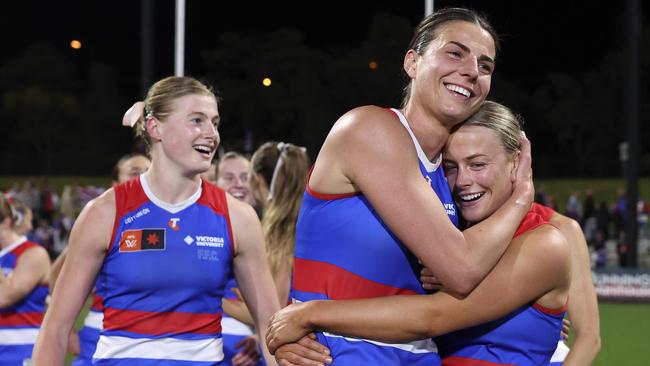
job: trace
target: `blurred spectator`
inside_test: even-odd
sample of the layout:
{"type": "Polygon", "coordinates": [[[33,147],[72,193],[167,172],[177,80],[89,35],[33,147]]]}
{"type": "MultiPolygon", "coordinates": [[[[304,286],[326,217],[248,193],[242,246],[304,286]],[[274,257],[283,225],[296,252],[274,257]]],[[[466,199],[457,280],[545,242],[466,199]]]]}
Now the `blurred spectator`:
{"type": "Polygon", "coordinates": [[[592,267],[600,268],[604,268],[607,264],[607,260],[606,237],[601,230],[597,230],[595,236],[594,240],[589,244],[590,248],[592,263],[592,267]]]}
{"type": "Polygon", "coordinates": [[[30,203],[31,201],[30,207],[32,208],[35,218],[35,223],[41,218],[42,210],[43,203],[41,199],[41,193],[42,184],[32,184],[29,193],[30,197],[30,203]]]}
{"type": "Polygon", "coordinates": [[[16,196],[16,198],[22,201],[27,205],[32,208],[33,211],[35,211],[36,204],[38,193],[37,189],[33,186],[31,180],[26,180],[23,184],[19,192],[16,196]]]}
{"type": "Polygon", "coordinates": [[[40,218],[47,220],[48,223],[52,223],[54,216],[55,212],[58,208],[59,202],[59,198],[57,194],[51,185],[49,181],[45,181],[44,188],[40,191],[39,196],[40,218]]]}
{"type": "Polygon", "coordinates": [[[592,217],[596,217],[596,207],[594,193],[592,188],[586,188],[584,195],[583,213],[583,217],[585,221],[592,217]]]}
{"type": "Polygon", "coordinates": [[[29,235],[33,229],[33,214],[31,208],[22,201],[12,196],[10,202],[14,209],[16,218],[13,227],[13,231],[17,234],[23,236],[29,235]]]}
{"type": "Polygon", "coordinates": [[[45,283],[45,278],[50,266],[46,250],[37,244],[28,241],[26,237],[16,232],[18,214],[16,208],[12,205],[18,200],[13,197],[8,197],[0,193],[0,326],[0,365],[7,366],[18,365],[32,365],[31,354],[43,317],[46,296],[48,292],[45,283]]]}
{"type": "Polygon", "coordinates": [[[578,191],[573,191],[570,195],[567,201],[567,207],[566,205],[565,215],[572,218],[578,222],[582,223],[582,206],[579,199],[579,195],[580,195],[578,191]]]}
{"type": "Polygon", "coordinates": [[[584,203],[583,208],[584,206],[581,225],[587,242],[594,240],[598,226],[596,215],[596,209],[595,204],[594,193],[591,188],[587,188],[585,191],[584,203]]]}
{"type": "Polygon", "coordinates": [[[236,152],[232,151],[223,155],[219,161],[217,172],[217,185],[237,199],[250,204],[254,207],[258,207],[255,199],[251,193],[248,176],[249,176],[250,162],[246,157],[236,152]]]}
{"type": "Polygon", "coordinates": [[[144,154],[135,153],[133,154],[128,154],[121,157],[113,168],[111,176],[114,185],[120,182],[124,182],[137,177],[144,173],[150,167],[150,159],[144,154]]]}
{"type": "Polygon", "coordinates": [[[105,187],[85,186],[78,186],[77,191],[78,203],[79,207],[83,207],[91,200],[97,197],[105,191],[105,187]]]}
{"type": "Polygon", "coordinates": [[[626,209],[627,205],[626,198],[626,194],[623,189],[619,189],[617,194],[617,198],[613,204],[612,211],[612,215],[615,228],[615,235],[620,238],[621,234],[624,234],[626,229],[626,209]]]}
{"type": "Polygon", "coordinates": [[[53,250],[53,240],[54,230],[46,219],[41,218],[36,220],[36,226],[33,231],[31,235],[28,235],[28,239],[41,245],[47,250],[51,258],[55,258],[57,253],[53,250]]]}
{"type": "Polygon", "coordinates": [[[550,195],[547,195],[547,206],[551,208],[555,211],[558,211],[558,206],[554,196],[550,195]]]}
{"type": "Polygon", "coordinates": [[[20,199],[20,185],[18,182],[14,182],[12,185],[12,186],[7,192],[7,194],[11,197],[16,199],[20,199]]]}
{"type": "Polygon", "coordinates": [[[540,185],[540,186],[536,188],[534,200],[535,202],[545,206],[550,207],[549,203],[550,204],[547,193],[546,193],[544,185],[540,185]]]}
{"type": "Polygon", "coordinates": [[[627,257],[629,249],[626,238],[626,231],[620,231],[618,235],[617,249],[618,259],[618,267],[625,267],[627,263],[627,257]]]}
{"type": "Polygon", "coordinates": [[[648,229],[648,225],[650,209],[650,204],[642,199],[639,199],[637,206],[637,217],[639,229],[639,239],[645,239],[649,237],[648,229]]]}
{"type": "Polygon", "coordinates": [[[582,227],[585,238],[588,242],[589,242],[595,239],[596,234],[598,230],[598,226],[597,219],[594,215],[584,219],[584,224],[582,227]]]}
{"type": "Polygon", "coordinates": [[[65,217],[76,217],[79,212],[81,208],[79,203],[79,199],[77,191],[78,189],[76,185],[74,186],[67,183],[63,188],[61,199],[60,210],[61,215],[65,217]]]}
{"type": "Polygon", "coordinates": [[[70,185],[65,185],[61,197],[60,214],[56,220],[52,223],[53,231],[53,249],[57,257],[67,245],[70,232],[75,219],[81,208],[78,203],[77,188],[70,185]]]}
{"type": "Polygon", "coordinates": [[[609,229],[611,218],[610,212],[607,203],[603,201],[601,201],[598,207],[596,214],[597,228],[597,232],[601,232],[605,240],[609,239],[610,236],[609,229]]]}
{"type": "MultiPolygon", "coordinates": [[[[258,343],[252,327],[234,318],[229,313],[225,312],[222,319],[222,331],[224,358],[223,362],[224,366],[243,364],[249,366],[262,365],[258,343]]],[[[202,174],[202,180],[214,179],[214,184],[229,193],[235,198],[252,205],[254,200],[249,188],[248,181],[250,162],[246,157],[236,152],[232,151],[225,154],[218,160],[214,160],[209,171],[202,174]]],[[[232,273],[227,282],[224,299],[238,300],[233,288],[239,287],[232,273]]]]}

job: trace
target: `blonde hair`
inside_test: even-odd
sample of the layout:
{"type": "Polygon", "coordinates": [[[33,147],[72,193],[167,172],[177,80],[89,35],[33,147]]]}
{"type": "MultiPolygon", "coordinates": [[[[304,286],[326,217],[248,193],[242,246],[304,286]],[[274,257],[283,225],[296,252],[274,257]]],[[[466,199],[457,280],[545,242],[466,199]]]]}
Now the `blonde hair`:
{"type": "Polygon", "coordinates": [[[234,151],[231,151],[224,154],[224,155],[219,158],[215,165],[215,175],[218,179],[222,170],[220,169],[222,164],[226,161],[231,160],[238,159],[242,159],[246,161],[248,163],[249,161],[247,157],[239,153],[234,151]]]}
{"type": "Polygon", "coordinates": [[[306,184],[309,165],[309,159],[305,149],[292,144],[278,143],[268,143],[263,145],[255,152],[253,160],[257,159],[264,160],[275,157],[275,167],[269,182],[269,195],[270,199],[263,214],[262,227],[266,244],[267,259],[274,277],[284,268],[293,266],[293,254],[295,246],[295,228],[302,201],[302,197],[306,184]]]}
{"type": "Polygon", "coordinates": [[[478,111],[471,116],[463,123],[457,127],[468,126],[480,126],[491,130],[495,132],[499,138],[507,154],[514,156],[519,150],[521,146],[521,142],[520,137],[522,129],[521,127],[522,123],[520,116],[516,115],[513,111],[501,104],[496,102],[486,100],[483,102],[478,111]]]}
{"type": "Polygon", "coordinates": [[[28,213],[32,211],[30,207],[26,203],[21,200],[12,197],[9,201],[14,212],[14,217],[13,228],[16,229],[22,225],[25,221],[28,213]]]}
{"type": "Polygon", "coordinates": [[[15,224],[18,220],[18,214],[12,204],[13,199],[8,197],[2,192],[0,192],[0,221],[4,221],[8,216],[11,221],[11,227],[13,228],[15,224]]]}
{"type": "Polygon", "coordinates": [[[219,100],[212,88],[191,77],[186,77],[172,76],[160,80],[151,86],[144,101],[144,106],[134,127],[136,136],[141,137],[149,149],[151,146],[151,140],[146,129],[146,119],[153,116],[163,122],[172,112],[172,108],[171,104],[175,100],[188,95],[199,95],[212,96],[218,104],[219,100]]]}

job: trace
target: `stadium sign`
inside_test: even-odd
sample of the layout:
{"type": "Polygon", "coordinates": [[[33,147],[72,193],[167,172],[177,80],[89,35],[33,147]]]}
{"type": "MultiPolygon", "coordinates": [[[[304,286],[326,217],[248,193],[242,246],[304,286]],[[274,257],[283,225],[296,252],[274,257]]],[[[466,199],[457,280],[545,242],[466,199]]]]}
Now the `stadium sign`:
{"type": "Polygon", "coordinates": [[[599,300],[625,301],[636,302],[650,302],[650,271],[646,270],[632,269],[614,269],[608,270],[599,269],[591,271],[594,283],[599,300]]]}

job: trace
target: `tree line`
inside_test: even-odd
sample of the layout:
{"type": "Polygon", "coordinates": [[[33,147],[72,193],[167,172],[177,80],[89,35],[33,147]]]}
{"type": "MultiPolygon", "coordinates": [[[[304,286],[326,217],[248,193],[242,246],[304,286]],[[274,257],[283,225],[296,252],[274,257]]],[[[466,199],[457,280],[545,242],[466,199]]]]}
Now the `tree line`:
{"type": "MultiPolygon", "coordinates": [[[[217,46],[202,51],[204,73],[195,76],[215,85],[222,97],[220,109],[222,116],[221,133],[223,149],[251,153],[260,142],[271,140],[284,140],[307,147],[311,156],[315,156],[332,124],[344,112],[359,105],[372,104],[388,107],[399,107],[405,79],[402,70],[403,55],[412,33],[412,24],[400,17],[381,14],[374,17],[364,39],[357,45],[310,45],[300,31],[293,29],[280,29],[261,35],[226,32],[218,35],[217,46]],[[273,83],[268,88],[262,85],[263,77],[270,77],[273,83]]],[[[51,45],[37,44],[0,66],[1,120],[4,136],[0,145],[0,175],[106,174],[119,156],[140,146],[133,143],[132,132],[119,126],[122,114],[134,101],[143,97],[136,92],[138,60],[127,82],[111,65],[94,62],[84,66],[72,60],[61,50],[51,45]]],[[[525,121],[524,127],[533,144],[535,176],[540,177],[620,177],[619,146],[625,135],[623,116],[623,50],[613,47],[602,54],[599,68],[570,74],[565,72],[511,76],[506,68],[495,73],[489,98],[504,103],[522,115],[525,121]]],[[[650,136],[648,103],[642,103],[640,127],[641,145],[641,175],[650,175],[650,148],[643,140],[650,136]]],[[[641,91],[643,101],[650,91],[650,77],[642,72],[641,91]]],[[[641,46],[643,71],[650,67],[650,48],[641,46]]],[[[642,35],[642,45],[650,41],[649,30],[645,29],[642,35]]]]}

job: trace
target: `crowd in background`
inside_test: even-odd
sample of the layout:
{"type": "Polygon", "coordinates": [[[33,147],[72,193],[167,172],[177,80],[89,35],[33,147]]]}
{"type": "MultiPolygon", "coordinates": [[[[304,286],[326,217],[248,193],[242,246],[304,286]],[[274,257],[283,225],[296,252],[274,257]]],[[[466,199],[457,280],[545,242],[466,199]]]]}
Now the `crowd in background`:
{"type": "Polygon", "coordinates": [[[91,196],[97,196],[105,188],[87,187],[75,185],[66,185],[61,192],[57,192],[50,183],[46,182],[41,186],[36,185],[32,181],[28,180],[21,183],[15,182],[10,189],[5,191],[7,195],[21,201],[31,208],[31,229],[26,232],[28,239],[44,246],[53,259],[67,246],[67,239],[75,219],[81,208],[89,199],[88,195],[91,190],[91,196]],[[82,203],[82,199],[87,200],[82,203]]]}
{"type": "MultiPolygon", "coordinates": [[[[544,187],[542,186],[537,189],[535,201],[550,207],[558,212],[563,213],[579,222],[582,228],[592,256],[592,267],[605,268],[609,263],[618,263],[621,267],[624,252],[627,247],[625,243],[627,199],[624,189],[619,189],[614,200],[609,203],[603,200],[597,201],[594,190],[589,187],[583,191],[575,190],[571,192],[564,207],[558,204],[553,196],[546,193],[544,187]],[[616,253],[619,258],[608,258],[607,241],[616,242],[616,253]]],[[[639,232],[638,240],[642,241],[650,239],[649,228],[650,203],[640,198],[637,203],[637,217],[639,232]]]]}
{"type": "MultiPolygon", "coordinates": [[[[103,192],[107,187],[80,185],[73,182],[64,186],[59,193],[47,180],[40,186],[29,180],[22,182],[16,182],[10,187],[3,187],[3,191],[28,205],[33,211],[32,228],[26,236],[31,240],[45,246],[53,259],[65,248],[70,230],[76,216],[86,203],[103,192]]],[[[618,255],[624,248],[627,199],[623,188],[618,191],[615,200],[609,202],[598,200],[593,189],[588,188],[583,191],[575,190],[571,192],[565,204],[558,203],[553,196],[545,192],[545,188],[541,185],[537,190],[535,201],[545,205],[578,221],[581,225],[591,251],[593,267],[606,267],[609,263],[620,263],[618,258],[608,258],[606,243],[615,240],[618,255]]],[[[639,231],[639,240],[650,240],[650,202],[640,199],[637,203],[637,216],[639,231]]],[[[215,168],[206,178],[216,183],[216,161],[215,168]]],[[[249,187],[238,187],[247,191],[249,187]]],[[[248,185],[243,180],[240,185],[248,185]]]]}

